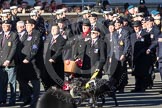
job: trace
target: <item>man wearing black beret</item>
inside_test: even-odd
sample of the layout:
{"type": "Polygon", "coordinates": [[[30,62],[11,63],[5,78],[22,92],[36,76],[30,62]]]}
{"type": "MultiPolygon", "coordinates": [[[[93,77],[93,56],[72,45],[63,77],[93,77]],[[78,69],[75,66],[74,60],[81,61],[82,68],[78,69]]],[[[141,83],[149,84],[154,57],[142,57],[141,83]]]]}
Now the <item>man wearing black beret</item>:
{"type": "Polygon", "coordinates": [[[147,81],[146,83],[148,76],[149,78],[149,71],[151,64],[152,66],[151,59],[150,55],[146,55],[146,51],[149,47],[151,45],[151,41],[150,34],[149,34],[145,31],[142,29],[142,26],[141,21],[135,21],[134,23],[133,21],[133,26],[135,33],[131,34],[130,38],[131,42],[131,47],[132,47],[131,51],[133,64],[133,70],[132,75],[135,76],[135,89],[131,91],[134,92],[144,92],[147,86],[147,81]]]}
{"type": "Polygon", "coordinates": [[[7,100],[7,87],[8,83],[10,84],[11,94],[11,96],[9,100],[9,105],[15,105],[16,97],[16,72],[15,57],[16,50],[18,42],[18,36],[12,31],[11,30],[11,22],[8,20],[2,22],[2,28],[3,32],[0,35],[0,104],[5,104],[7,100]]]}
{"type": "Polygon", "coordinates": [[[87,77],[89,78],[90,76],[83,74],[81,73],[84,73],[85,69],[84,71],[84,68],[82,68],[84,56],[84,53],[86,49],[86,43],[89,39],[90,41],[91,26],[90,21],[88,19],[84,19],[82,25],[82,32],[81,34],[76,36],[74,40],[75,40],[74,49],[73,59],[75,60],[77,65],[76,72],[76,77],[82,77],[86,78],[84,77],[88,78],[87,77]]]}
{"type": "MultiPolygon", "coordinates": [[[[147,17],[146,20],[146,26],[147,24],[146,28],[146,32],[150,34],[151,42],[153,43],[157,40],[159,35],[160,35],[160,30],[156,27],[154,25],[154,18],[152,17],[147,17]]],[[[148,73],[150,73],[147,81],[148,83],[148,87],[152,88],[151,87],[153,86],[153,82],[154,78],[152,77],[154,74],[153,70],[154,72],[154,64],[156,61],[156,48],[154,48],[153,50],[152,48],[152,53],[150,54],[152,59],[151,63],[152,61],[152,66],[150,67],[153,67],[149,70],[150,72],[148,73]]]]}
{"type": "Polygon", "coordinates": [[[112,65],[113,67],[114,65],[114,70],[111,71],[111,78],[115,79],[116,80],[115,87],[116,85],[116,90],[119,90],[120,93],[123,93],[124,91],[124,87],[127,85],[128,81],[127,83],[128,78],[127,73],[127,68],[126,61],[129,53],[130,43],[129,36],[129,32],[127,30],[123,29],[123,21],[121,19],[117,19],[114,24],[115,26],[116,31],[115,32],[112,37],[112,44],[113,44],[111,48],[111,56],[110,54],[111,59],[110,61],[112,65]],[[120,80],[121,78],[122,75],[122,81],[120,80]]]}
{"type": "Polygon", "coordinates": [[[83,68],[85,72],[83,73],[88,74],[91,76],[96,69],[99,69],[99,72],[98,77],[102,77],[102,72],[104,64],[106,60],[106,44],[102,39],[100,33],[100,29],[96,27],[91,30],[90,41],[89,39],[86,43],[85,55],[83,61],[83,65],[82,70],[83,68]]]}

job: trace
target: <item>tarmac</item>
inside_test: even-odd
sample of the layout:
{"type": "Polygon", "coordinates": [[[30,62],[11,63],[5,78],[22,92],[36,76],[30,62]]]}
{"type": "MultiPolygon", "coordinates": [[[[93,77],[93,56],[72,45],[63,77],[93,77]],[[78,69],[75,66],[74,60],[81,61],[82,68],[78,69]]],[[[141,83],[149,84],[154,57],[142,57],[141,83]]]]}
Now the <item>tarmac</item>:
{"type": "MultiPolygon", "coordinates": [[[[158,92],[162,90],[162,84],[160,76],[161,75],[157,72],[158,73],[155,73],[154,87],[153,85],[152,89],[148,89],[144,92],[136,93],[129,92],[133,89],[134,89],[134,82],[135,84],[134,76],[132,76],[130,72],[128,75],[130,76],[128,76],[129,80],[128,79],[128,84],[125,89],[125,92],[123,93],[117,93],[117,100],[119,104],[119,106],[117,107],[115,107],[114,101],[110,97],[106,97],[106,102],[103,107],[103,108],[162,108],[162,94],[158,94],[160,93],[158,92]]],[[[15,106],[4,106],[0,108],[20,108],[20,105],[22,102],[17,101],[15,106]]],[[[87,101],[83,102],[81,106],[77,108],[88,108],[90,107],[86,107],[88,103],[88,99],[87,101]]],[[[41,93],[43,93],[43,88],[41,85],[41,93]]],[[[27,106],[23,108],[30,108],[27,106]]],[[[18,100],[18,96],[17,94],[17,98],[18,100]]]]}

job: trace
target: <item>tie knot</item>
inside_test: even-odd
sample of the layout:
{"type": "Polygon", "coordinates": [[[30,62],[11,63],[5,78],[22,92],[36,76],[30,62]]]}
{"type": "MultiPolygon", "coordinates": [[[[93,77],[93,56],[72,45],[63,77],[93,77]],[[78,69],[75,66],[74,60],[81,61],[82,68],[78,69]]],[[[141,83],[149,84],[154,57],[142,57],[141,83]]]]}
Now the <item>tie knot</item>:
{"type": "Polygon", "coordinates": [[[7,38],[8,40],[9,35],[5,34],[4,37],[5,38],[7,38]]]}
{"type": "Polygon", "coordinates": [[[136,33],[137,38],[140,38],[141,37],[139,32],[136,33]]]}

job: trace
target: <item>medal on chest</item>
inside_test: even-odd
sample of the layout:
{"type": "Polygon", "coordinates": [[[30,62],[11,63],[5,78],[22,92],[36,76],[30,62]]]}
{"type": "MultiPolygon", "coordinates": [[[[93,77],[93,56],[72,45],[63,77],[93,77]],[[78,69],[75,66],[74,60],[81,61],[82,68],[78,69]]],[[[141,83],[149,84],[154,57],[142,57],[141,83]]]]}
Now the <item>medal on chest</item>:
{"type": "Polygon", "coordinates": [[[124,43],[121,39],[121,41],[119,41],[119,45],[122,46],[124,45],[124,43]]]}

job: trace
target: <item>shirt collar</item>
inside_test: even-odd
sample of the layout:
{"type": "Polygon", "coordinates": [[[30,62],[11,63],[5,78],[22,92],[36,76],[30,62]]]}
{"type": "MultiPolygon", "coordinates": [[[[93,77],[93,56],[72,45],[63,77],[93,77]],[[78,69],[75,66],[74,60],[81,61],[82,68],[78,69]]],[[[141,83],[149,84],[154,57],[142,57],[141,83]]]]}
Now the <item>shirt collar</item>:
{"type": "Polygon", "coordinates": [[[6,32],[4,32],[4,35],[9,35],[10,31],[6,32]]]}
{"type": "Polygon", "coordinates": [[[141,29],[138,33],[140,35],[142,31],[141,29]]]}
{"type": "Polygon", "coordinates": [[[153,29],[151,28],[147,29],[147,31],[149,32],[153,29]]]}
{"type": "Polygon", "coordinates": [[[118,28],[118,33],[120,34],[122,30],[121,27],[119,30],[118,28]]]}
{"type": "Polygon", "coordinates": [[[21,36],[24,35],[25,31],[21,31],[23,32],[19,32],[19,33],[21,36]]]}
{"type": "Polygon", "coordinates": [[[98,37],[95,38],[91,40],[94,42],[95,43],[98,39],[98,37]]]}
{"type": "Polygon", "coordinates": [[[58,33],[58,35],[54,35],[52,38],[55,40],[59,35],[58,33]]]}

